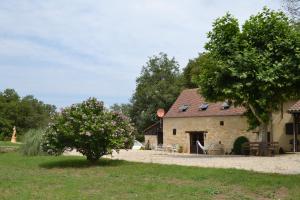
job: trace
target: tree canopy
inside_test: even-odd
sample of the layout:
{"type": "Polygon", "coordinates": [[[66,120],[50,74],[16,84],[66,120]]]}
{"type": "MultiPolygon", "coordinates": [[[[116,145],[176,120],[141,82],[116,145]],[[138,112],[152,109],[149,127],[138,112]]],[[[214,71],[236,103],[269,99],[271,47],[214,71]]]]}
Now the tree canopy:
{"type": "Polygon", "coordinates": [[[196,81],[195,81],[200,72],[200,68],[203,66],[211,65],[213,61],[213,60],[210,59],[208,54],[206,53],[200,53],[199,56],[193,59],[190,59],[187,65],[183,70],[183,74],[182,83],[185,88],[197,88],[198,86],[196,81]]]}
{"type": "Polygon", "coordinates": [[[31,95],[26,96],[22,98],[18,95],[16,91],[12,89],[7,89],[0,93],[0,134],[1,138],[8,137],[12,134],[12,129],[16,125],[18,133],[23,133],[28,130],[34,128],[38,128],[45,127],[48,123],[50,119],[50,115],[55,112],[55,106],[43,103],[43,102],[38,100],[31,95]]]}
{"type": "Polygon", "coordinates": [[[176,62],[174,58],[168,58],[167,54],[161,53],[157,56],[152,56],[143,68],[140,75],[136,81],[136,89],[131,100],[132,106],[131,113],[131,117],[137,128],[140,135],[144,129],[152,124],[158,120],[156,114],[157,108],[163,108],[167,111],[173,103],[177,97],[181,89],[181,76],[178,63],[176,62]]]}
{"type": "Polygon", "coordinates": [[[119,104],[116,103],[114,104],[111,106],[110,105],[110,109],[111,111],[120,113],[128,117],[130,117],[130,112],[132,108],[132,105],[130,103],[124,104],[125,103],[119,104]]]}
{"type": "Polygon", "coordinates": [[[201,89],[201,94],[207,99],[211,101],[218,101],[231,100],[235,105],[244,106],[247,110],[247,116],[252,128],[259,126],[263,141],[266,141],[266,134],[267,126],[271,119],[271,115],[272,111],[278,110],[281,104],[286,101],[299,96],[300,80],[300,40],[299,33],[289,21],[288,17],[282,12],[277,12],[264,8],[262,12],[252,16],[243,24],[241,30],[239,25],[238,20],[228,13],[223,17],[219,18],[214,22],[212,31],[208,33],[209,40],[205,47],[208,52],[209,56],[216,63],[213,65],[201,66],[200,73],[197,82],[201,89]]]}

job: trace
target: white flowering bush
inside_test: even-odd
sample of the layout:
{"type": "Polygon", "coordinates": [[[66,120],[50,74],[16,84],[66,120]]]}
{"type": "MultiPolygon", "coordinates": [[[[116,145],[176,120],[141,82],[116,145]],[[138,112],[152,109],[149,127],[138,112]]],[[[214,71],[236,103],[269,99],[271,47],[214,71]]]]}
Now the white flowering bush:
{"type": "Polygon", "coordinates": [[[119,113],[109,111],[104,107],[103,102],[97,101],[97,98],[91,98],[82,103],[73,105],[63,110],[54,116],[52,122],[49,126],[48,130],[44,136],[44,140],[42,146],[44,150],[50,154],[56,155],[60,155],[66,150],[76,149],[79,152],[86,156],[89,161],[97,161],[102,156],[110,153],[114,150],[118,151],[121,149],[127,149],[131,147],[133,143],[134,135],[135,131],[128,118],[119,113]]]}

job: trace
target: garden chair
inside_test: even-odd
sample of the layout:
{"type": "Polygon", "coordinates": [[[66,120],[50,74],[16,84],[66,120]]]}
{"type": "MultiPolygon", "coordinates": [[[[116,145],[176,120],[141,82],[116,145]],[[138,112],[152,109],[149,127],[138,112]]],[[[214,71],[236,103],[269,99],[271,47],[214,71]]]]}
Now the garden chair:
{"type": "Polygon", "coordinates": [[[200,142],[199,140],[196,141],[197,151],[197,155],[198,153],[198,148],[199,148],[204,152],[202,153],[207,154],[208,150],[213,146],[213,144],[205,145],[203,146],[200,142]]]}
{"type": "Polygon", "coordinates": [[[172,147],[172,152],[174,153],[178,152],[179,148],[179,145],[177,144],[173,144],[172,147]]]}

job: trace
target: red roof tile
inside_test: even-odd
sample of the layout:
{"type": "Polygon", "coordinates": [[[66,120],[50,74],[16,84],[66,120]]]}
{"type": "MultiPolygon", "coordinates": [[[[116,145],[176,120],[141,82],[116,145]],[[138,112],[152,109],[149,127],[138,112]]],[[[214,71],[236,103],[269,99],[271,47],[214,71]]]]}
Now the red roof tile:
{"type": "Polygon", "coordinates": [[[295,112],[300,112],[300,100],[296,102],[293,106],[288,109],[288,112],[292,113],[295,112]]]}
{"type": "Polygon", "coordinates": [[[222,107],[223,102],[219,102],[215,103],[206,102],[204,98],[198,93],[198,89],[185,89],[187,90],[183,90],[175,102],[165,116],[165,118],[178,117],[194,117],[215,116],[230,116],[241,115],[245,112],[245,108],[241,107],[236,107],[230,106],[230,108],[226,109],[221,109],[222,107]],[[203,111],[199,110],[199,106],[203,103],[208,103],[209,105],[207,109],[203,111]],[[187,105],[190,107],[185,111],[183,112],[179,110],[179,107],[183,105],[187,105]]]}

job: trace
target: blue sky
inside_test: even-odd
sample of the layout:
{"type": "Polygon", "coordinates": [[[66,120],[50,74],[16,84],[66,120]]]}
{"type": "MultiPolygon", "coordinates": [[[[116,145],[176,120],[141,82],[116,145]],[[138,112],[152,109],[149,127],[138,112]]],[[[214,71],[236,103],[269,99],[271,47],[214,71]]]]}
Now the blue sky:
{"type": "Polygon", "coordinates": [[[206,35],[211,28],[212,22],[218,17],[222,16],[228,11],[242,22],[247,19],[250,15],[255,14],[265,6],[275,10],[282,9],[281,0],[253,0],[249,1],[233,0],[129,0],[106,0],[54,0],[50,1],[30,0],[10,0],[0,2],[0,90],[7,88],[15,88],[20,95],[32,94],[42,101],[61,107],[76,103],[92,96],[104,101],[107,106],[117,103],[127,103],[135,89],[135,80],[149,56],[164,52],[177,60],[182,68],[186,65],[189,59],[196,57],[199,52],[203,51],[203,46],[207,40],[206,35]]]}

